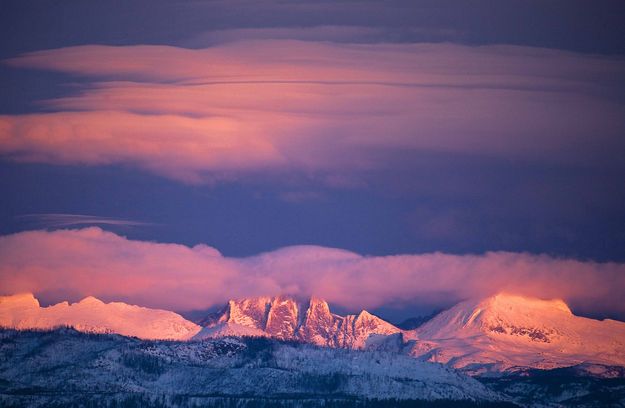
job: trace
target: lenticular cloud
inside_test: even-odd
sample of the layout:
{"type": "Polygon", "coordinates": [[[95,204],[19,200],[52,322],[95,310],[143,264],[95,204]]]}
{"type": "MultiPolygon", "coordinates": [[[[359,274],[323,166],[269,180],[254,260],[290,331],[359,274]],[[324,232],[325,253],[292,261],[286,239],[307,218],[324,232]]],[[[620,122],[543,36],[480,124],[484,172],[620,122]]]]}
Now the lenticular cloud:
{"type": "Polygon", "coordinates": [[[217,249],[204,245],[188,246],[131,240],[95,227],[75,230],[29,231],[0,237],[0,291],[4,293],[31,292],[59,297],[92,295],[111,300],[121,300],[152,307],[180,310],[205,308],[225,301],[229,298],[286,293],[298,296],[320,296],[335,304],[354,309],[393,305],[426,303],[446,305],[453,301],[504,291],[549,298],[562,298],[582,311],[620,316],[625,314],[625,305],[618,301],[621,295],[619,288],[625,287],[625,265],[616,263],[596,263],[521,253],[496,252],[479,255],[452,255],[439,253],[373,257],[342,250],[313,246],[288,247],[246,258],[231,258],[222,256],[217,249]]]}
{"type": "Polygon", "coordinates": [[[43,102],[47,112],[18,115],[0,115],[0,154],[21,161],[61,164],[128,165],[187,183],[257,174],[273,175],[280,171],[327,174],[359,174],[392,166],[389,156],[421,151],[537,160],[549,163],[620,164],[625,111],[611,90],[623,86],[625,64],[621,59],[518,46],[489,46],[475,47],[447,44],[335,44],[311,41],[263,40],[236,42],[198,49],[163,46],[110,46],[88,45],[32,52],[4,61],[12,66],[64,72],[88,81],[86,86],[69,95],[43,102]]]}

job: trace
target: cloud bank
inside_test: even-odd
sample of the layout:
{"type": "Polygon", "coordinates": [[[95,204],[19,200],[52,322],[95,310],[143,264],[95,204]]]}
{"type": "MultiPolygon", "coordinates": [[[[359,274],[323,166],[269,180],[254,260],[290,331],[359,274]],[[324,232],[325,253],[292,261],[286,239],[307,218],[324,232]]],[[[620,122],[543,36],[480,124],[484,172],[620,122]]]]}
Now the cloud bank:
{"type": "MultiPolygon", "coordinates": [[[[168,46],[110,46],[88,45],[33,52],[4,61],[14,67],[50,70],[77,75],[90,82],[72,95],[42,102],[49,112],[0,116],[0,155],[20,161],[88,165],[128,165],[184,182],[197,183],[261,174],[340,175],[345,178],[392,167],[400,160],[413,160],[418,153],[433,152],[591,166],[618,165],[624,152],[625,108],[619,95],[625,86],[625,63],[623,59],[517,46],[464,46],[449,44],[347,44],[279,39],[235,41],[195,50],[168,46]]],[[[277,33],[288,37],[291,32],[277,33]]]]}
{"type": "Polygon", "coordinates": [[[562,298],[578,309],[590,313],[625,316],[625,306],[622,301],[622,289],[625,285],[625,264],[588,262],[522,253],[497,252],[480,255],[450,255],[441,253],[372,257],[337,249],[312,246],[289,247],[247,258],[226,258],[215,249],[205,245],[191,247],[175,244],[135,241],[95,227],[76,230],[30,231],[0,237],[0,291],[4,294],[28,291],[59,299],[92,295],[109,300],[121,300],[146,306],[177,310],[200,309],[223,303],[230,298],[287,293],[299,296],[318,295],[335,304],[352,309],[421,304],[446,305],[458,300],[489,295],[501,291],[548,298],[562,298]]]}

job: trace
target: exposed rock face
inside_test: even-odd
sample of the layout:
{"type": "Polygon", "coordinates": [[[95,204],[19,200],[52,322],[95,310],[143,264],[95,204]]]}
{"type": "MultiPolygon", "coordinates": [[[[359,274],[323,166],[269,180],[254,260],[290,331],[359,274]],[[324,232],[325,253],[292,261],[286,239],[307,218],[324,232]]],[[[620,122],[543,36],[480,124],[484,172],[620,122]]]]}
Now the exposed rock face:
{"type": "Polygon", "coordinates": [[[318,345],[339,348],[365,348],[369,339],[401,333],[400,329],[365,311],[355,315],[340,316],[332,313],[328,305],[324,300],[314,297],[305,302],[299,302],[290,296],[279,296],[271,298],[265,297],[231,300],[216,323],[209,324],[195,338],[217,337],[225,334],[234,335],[239,332],[243,335],[259,335],[286,340],[297,340],[318,345]]]}
{"type": "Polygon", "coordinates": [[[287,297],[277,297],[271,303],[267,315],[267,320],[265,330],[270,336],[280,339],[290,339],[294,337],[299,325],[299,308],[297,304],[294,300],[287,297]]]}
{"type": "Polygon", "coordinates": [[[271,299],[267,297],[260,297],[258,298],[251,298],[239,300],[230,300],[224,314],[219,318],[218,323],[231,323],[263,330],[265,328],[267,319],[267,312],[271,303],[271,299]]]}
{"type": "Polygon", "coordinates": [[[298,337],[302,340],[313,344],[327,346],[336,346],[337,335],[339,330],[339,325],[342,321],[342,317],[331,314],[328,304],[323,300],[313,297],[310,300],[305,319],[298,333],[298,337]]]}

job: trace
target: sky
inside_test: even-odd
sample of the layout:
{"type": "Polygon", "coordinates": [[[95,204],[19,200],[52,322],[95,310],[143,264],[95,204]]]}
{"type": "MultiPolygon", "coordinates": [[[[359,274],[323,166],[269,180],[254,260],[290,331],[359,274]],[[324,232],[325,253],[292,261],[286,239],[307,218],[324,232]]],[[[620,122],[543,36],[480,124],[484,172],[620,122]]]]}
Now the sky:
{"type": "Polygon", "coordinates": [[[428,313],[458,300],[503,290],[544,297],[562,297],[584,315],[625,319],[625,311],[617,299],[625,287],[625,45],[625,4],[621,1],[387,1],[110,1],[4,1],[0,3],[0,272],[0,292],[34,291],[47,303],[89,295],[178,310],[210,308],[231,297],[287,292],[303,296],[318,294],[349,311],[367,307],[393,318],[428,313]]]}

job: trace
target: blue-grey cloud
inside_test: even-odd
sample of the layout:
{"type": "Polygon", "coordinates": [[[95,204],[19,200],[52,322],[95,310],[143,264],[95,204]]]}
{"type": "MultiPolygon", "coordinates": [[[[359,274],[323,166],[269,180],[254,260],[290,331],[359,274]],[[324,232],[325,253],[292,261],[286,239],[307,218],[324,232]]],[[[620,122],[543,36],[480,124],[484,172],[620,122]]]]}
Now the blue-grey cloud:
{"type": "Polygon", "coordinates": [[[69,214],[49,213],[47,214],[26,214],[16,217],[20,221],[31,226],[49,228],[57,228],[81,226],[93,225],[120,226],[128,227],[147,226],[155,225],[152,223],[108,217],[76,214],[69,214]]]}

